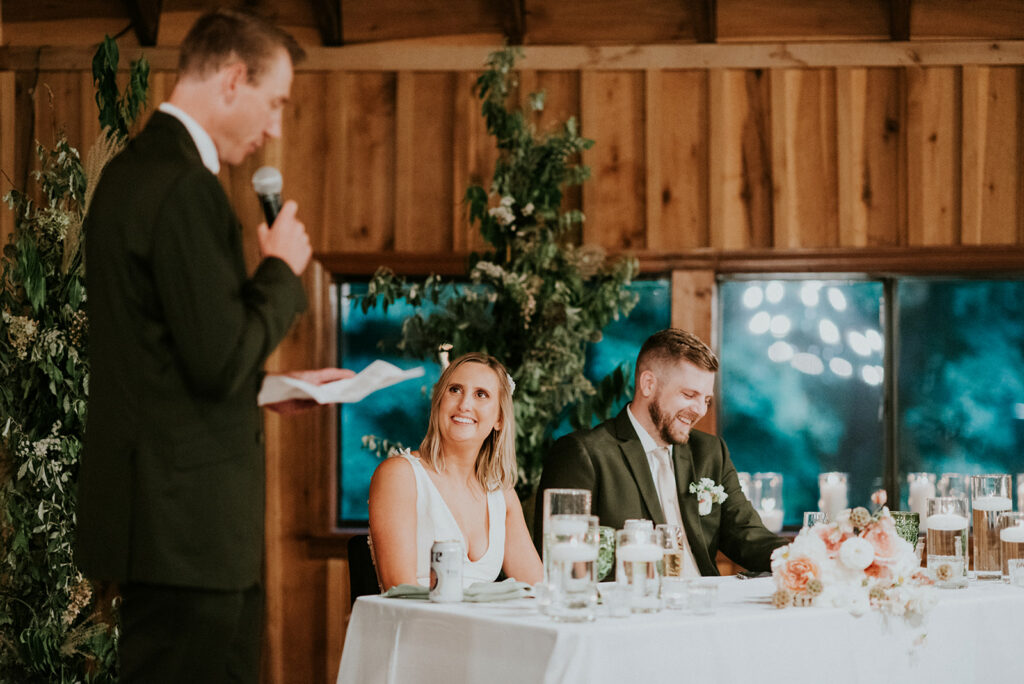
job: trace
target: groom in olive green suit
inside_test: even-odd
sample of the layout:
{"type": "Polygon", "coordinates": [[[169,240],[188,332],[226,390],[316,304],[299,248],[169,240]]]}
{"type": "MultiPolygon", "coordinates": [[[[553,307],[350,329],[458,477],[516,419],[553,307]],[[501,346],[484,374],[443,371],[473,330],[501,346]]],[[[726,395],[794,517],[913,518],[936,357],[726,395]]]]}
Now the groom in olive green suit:
{"type": "MultiPolygon", "coordinates": [[[[264,363],[306,304],[300,277],[312,253],[294,202],[286,203],[271,227],[259,226],[258,237],[262,260],[250,277],[243,261],[241,227],[216,176],[222,163],[239,164],[270,137],[278,137],[292,79],[292,65],[303,53],[291,36],[250,15],[220,10],[201,17],[183,41],[176,87],[145,128],[104,170],[85,220],[91,375],[85,450],[80,469],[76,560],[87,577],[118,583],[123,599],[120,614],[120,681],[200,683],[259,680],[264,518],[264,462],[262,416],[256,402],[264,363]]],[[[315,383],[351,375],[337,368],[295,374],[315,383]]]]}
{"type": "Polygon", "coordinates": [[[788,541],[768,531],[742,491],[723,439],[691,428],[706,414],[712,399],[718,362],[712,351],[694,335],[674,328],[655,333],[644,344],[637,358],[633,401],[617,416],[590,430],[576,431],[558,440],[548,453],[538,491],[535,524],[537,543],[542,537],[544,489],[574,488],[592,491],[592,513],[600,518],[600,523],[621,530],[626,519],[647,519],[659,524],[671,521],[684,530],[684,575],[719,575],[715,559],[719,550],[747,570],[769,571],[771,552],[788,541]],[[720,485],[726,497],[704,494],[690,492],[690,483],[699,484],[706,477],[712,487],[720,485]]]}

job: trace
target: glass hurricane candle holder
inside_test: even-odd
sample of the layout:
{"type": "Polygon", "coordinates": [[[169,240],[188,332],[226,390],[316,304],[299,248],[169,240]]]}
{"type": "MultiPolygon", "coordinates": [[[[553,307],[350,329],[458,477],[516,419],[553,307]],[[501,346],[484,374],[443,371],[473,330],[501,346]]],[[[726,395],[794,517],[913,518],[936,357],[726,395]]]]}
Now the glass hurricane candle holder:
{"type": "Polygon", "coordinates": [[[919,515],[923,525],[926,525],[927,507],[927,499],[937,497],[937,479],[935,473],[917,472],[907,474],[908,492],[908,510],[919,515]]]}
{"type": "Polygon", "coordinates": [[[755,473],[752,478],[754,496],[752,502],[758,512],[765,527],[774,533],[778,533],[782,529],[784,517],[783,494],[783,475],[775,472],[765,472],[763,473],[755,473]]]}
{"type": "Polygon", "coordinates": [[[849,508],[848,497],[848,474],[844,472],[826,472],[818,475],[820,497],[818,504],[819,510],[825,513],[830,521],[835,520],[841,511],[849,508]]]}
{"type": "Polygon", "coordinates": [[[987,474],[971,476],[971,503],[973,518],[973,565],[976,579],[996,579],[1001,577],[1002,571],[1000,557],[999,514],[1012,510],[1011,487],[1011,476],[1007,474],[987,474]]]}

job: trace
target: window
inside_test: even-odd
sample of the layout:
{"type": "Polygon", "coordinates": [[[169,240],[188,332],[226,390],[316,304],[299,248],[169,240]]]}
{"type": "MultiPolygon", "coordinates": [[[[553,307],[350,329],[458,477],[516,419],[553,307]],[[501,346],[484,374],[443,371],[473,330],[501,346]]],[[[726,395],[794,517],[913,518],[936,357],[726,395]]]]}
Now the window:
{"type": "MultiPolygon", "coordinates": [[[[399,384],[370,395],[358,403],[340,405],[338,411],[338,525],[343,526],[364,525],[367,519],[367,503],[370,478],[379,462],[376,455],[362,446],[363,436],[370,434],[416,449],[422,439],[429,416],[429,394],[440,373],[440,368],[434,361],[422,362],[397,356],[392,350],[401,337],[401,322],[415,310],[402,302],[392,305],[386,314],[378,307],[365,314],[349,299],[349,295],[366,293],[365,282],[344,282],[335,284],[338,304],[339,358],[342,366],[358,371],[375,359],[383,359],[402,368],[425,367],[424,377],[399,384]]],[[[600,341],[590,346],[585,372],[590,380],[599,380],[624,362],[631,372],[640,344],[653,332],[668,327],[670,314],[670,285],[667,279],[636,281],[629,287],[640,296],[638,304],[629,315],[607,326],[600,341]]],[[[571,431],[568,420],[564,420],[553,430],[556,437],[571,431]]]]}
{"type": "Polygon", "coordinates": [[[800,525],[803,511],[818,510],[817,473],[836,470],[850,473],[849,504],[867,506],[871,492],[882,485],[885,473],[897,473],[903,496],[892,508],[906,507],[906,472],[1018,472],[1024,437],[1024,281],[908,278],[870,279],[759,279],[727,278],[719,283],[722,365],[720,395],[721,431],[739,471],[780,471],[784,476],[785,525],[800,525]],[[895,435],[895,449],[886,449],[886,432],[895,435]],[[885,382],[894,364],[897,371],[894,382],[885,382]]]}

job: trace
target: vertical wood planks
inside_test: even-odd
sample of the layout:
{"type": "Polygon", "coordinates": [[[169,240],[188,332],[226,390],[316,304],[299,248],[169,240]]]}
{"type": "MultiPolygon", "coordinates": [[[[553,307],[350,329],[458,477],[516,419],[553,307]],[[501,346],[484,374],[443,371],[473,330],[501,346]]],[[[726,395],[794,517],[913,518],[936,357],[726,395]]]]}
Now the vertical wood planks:
{"type": "MultiPolygon", "coordinates": [[[[17,147],[15,122],[16,114],[16,81],[14,71],[0,72],[0,198],[13,189],[12,182],[16,183],[15,152],[17,147]]],[[[0,206],[0,250],[7,245],[8,237],[13,233],[14,223],[14,214],[5,206],[0,206]]]]}
{"type": "Polygon", "coordinates": [[[907,245],[915,246],[955,245],[959,243],[960,192],[960,76],[958,68],[950,67],[916,68],[907,68],[907,202],[908,212],[907,245]]]}
{"type": "Polygon", "coordinates": [[[397,171],[396,176],[396,203],[395,250],[399,252],[435,253],[450,250],[452,246],[451,230],[455,208],[452,183],[453,136],[454,132],[453,117],[455,76],[447,72],[399,72],[397,85],[396,140],[397,171]]]}
{"type": "Polygon", "coordinates": [[[592,179],[583,186],[583,207],[586,220],[583,230],[583,242],[615,251],[643,249],[644,245],[645,198],[643,113],[644,109],[644,84],[642,72],[616,72],[584,71],[581,76],[581,99],[583,135],[598,142],[584,156],[584,160],[592,169],[592,179]]]}
{"type": "Polygon", "coordinates": [[[901,154],[903,134],[900,117],[902,96],[901,80],[896,69],[840,68],[836,76],[838,196],[839,210],[839,247],[897,246],[905,232],[905,217],[901,209],[901,154]]]}
{"type": "Polygon", "coordinates": [[[713,69],[710,73],[709,92],[709,127],[710,135],[709,170],[710,190],[709,194],[710,246],[719,249],[736,249],[771,246],[773,233],[771,136],[768,79],[766,73],[760,70],[713,69]]]}
{"type": "Polygon", "coordinates": [[[647,246],[649,250],[677,251],[709,246],[708,217],[708,80],[706,72],[674,70],[648,70],[646,82],[646,134],[647,182],[646,192],[647,246]]]}
{"type": "Polygon", "coordinates": [[[455,124],[453,171],[453,199],[455,206],[452,216],[453,249],[457,252],[479,252],[489,247],[480,232],[478,224],[470,223],[468,208],[464,201],[465,192],[472,185],[479,185],[489,191],[498,154],[494,139],[488,134],[485,121],[481,113],[481,101],[473,92],[478,73],[464,72],[456,75],[454,110],[455,124]]]}
{"type": "Polygon", "coordinates": [[[1022,116],[1021,69],[1010,67],[964,66],[963,70],[962,211],[962,244],[1015,244],[1019,241],[1022,209],[1022,116]]]}
{"type": "MultiPolygon", "coordinates": [[[[534,114],[534,121],[537,131],[542,134],[557,132],[566,121],[573,117],[580,123],[581,119],[580,71],[535,71],[535,81],[529,90],[545,93],[544,107],[541,111],[534,114]]],[[[563,189],[562,210],[582,209],[582,186],[571,186],[563,189]]],[[[567,238],[578,243],[582,240],[581,228],[575,225],[567,238]]],[[[593,139],[583,125],[581,135],[593,139]]],[[[569,163],[580,163],[580,159],[576,158],[569,163]]],[[[525,81],[521,87],[527,87],[525,81]]]]}
{"type": "Polygon", "coordinates": [[[779,248],[822,247],[838,244],[835,87],[835,76],[833,69],[786,69],[771,71],[772,166],[775,192],[774,213],[774,246],[779,248]]]}

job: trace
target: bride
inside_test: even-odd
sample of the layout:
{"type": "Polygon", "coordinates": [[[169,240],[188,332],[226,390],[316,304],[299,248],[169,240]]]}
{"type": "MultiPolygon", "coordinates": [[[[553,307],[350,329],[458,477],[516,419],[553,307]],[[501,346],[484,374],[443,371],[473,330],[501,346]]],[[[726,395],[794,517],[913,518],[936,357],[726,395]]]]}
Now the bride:
{"type": "Polygon", "coordinates": [[[380,463],[372,479],[369,492],[369,523],[378,576],[384,590],[400,584],[429,584],[429,552],[434,541],[459,540],[467,553],[463,560],[463,585],[494,581],[502,568],[507,576],[532,584],[542,580],[542,565],[526,527],[520,503],[514,489],[517,471],[515,451],[515,422],[512,397],[514,385],[503,365],[490,355],[471,353],[454,360],[442,373],[433,391],[428,429],[418,452],[405,451],[380,463]]]}

